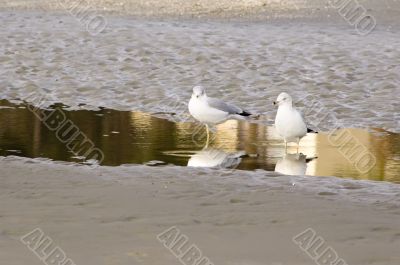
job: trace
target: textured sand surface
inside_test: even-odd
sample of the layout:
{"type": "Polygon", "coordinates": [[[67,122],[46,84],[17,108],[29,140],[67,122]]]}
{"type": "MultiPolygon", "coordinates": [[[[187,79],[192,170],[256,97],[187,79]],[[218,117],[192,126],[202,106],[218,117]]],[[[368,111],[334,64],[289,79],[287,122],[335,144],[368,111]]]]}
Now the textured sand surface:
{"type": "Polygon", "coordinates": [[[342,259],[353,265],[395,265],[400,263],[399,251],[400,237],[398,228],[400,212],[399,192],[383,183],[355,182],[344,180],[331,181],[327,178],[300,181],[293,187],[289,177],[277,176],[261,172],[259,181],[254,182],[248,173],[237,171],[228,176],[218,175],[216,171],[175,168],[150,168],[142,166],[112,168],[102,167],[95,169],[28,160],[9,158],[0,160],[0,196],[1,220],[0,235],[0,265],[42,264],[20,241],[19,237],[39,227],[61,247],[76,264],[96,265],[109,264],[127,265],[136,264],[179,264],[178,260],[156,240],[156,235],[172,226],[176,226],[195,243],[214,264],[289,264],[298,265],[313,264],[312,260],[292,242],[292,237],[310,227],[326,240],[326,244],[333,247],[342,259]],[[318,192],[323,186],[331,191],[318,192]],[[377,193],[380,189],[386,191],[386,195],[377,193]]]}
{"type": "MultiPolygon", "coordinates": [[[[340,21],[340,17],[331,3],[336,1],[328,0],[324,1],[320,0],[224,0],[217,1],[211,0],[123,0],[119,1],[105,0],[90,0],[76,1],[54,0],[14,0],[12,1],[0,0],[0,8],[5,9],[53,10],[65,11],[65,6],[69,7],[79,5],[89,9],[107,13],[122,14],[151,17],[167,16],[223,18],[234,18],[243,17],[247,19],[265,19],[290,18],[315,19],[329,21],[340,21]]],[[[356,1],[372,14],[378,18],[380,22],[388,22],[393,25],[398,24],[398,15],[400,11],[400,3],[396,0],[360,0],[356,1]]]]}
{"type": "Polygon", "coordinates": [[[271,102],[284,90],[292,95],[299,106],[315,106],[306,110],[309,117],[314,115],[315,126],[322,130],[347,127],[382,128],[394,132],[400,132],[400,105],[395,95],[400,93],[400,41],[397,33],[378,30],[367,36],[359,36],[350,25],[325,25],[315,22],[306,24],[218,22],[180,21],[151,22],[142,19],[107,17],[107,27],[100,35],[92,36],[86,30],[87,23],[67,14],[57,15],[47,12],[13,14],[9,12],[0,12],[4,27],[0,35],[1,48],[0,97],[9,100],[22,99],[35,105],[35,100],[27,98],[32,94],[36,96],[46,89],[44,106],[60,101],[74,109],[96,109],[100,106],[118,110],[133,110],[150,113],[163,111],[181,113],[173,119],[188,120],[186,104],[194,86],[200,84],[206,87],[209,96],[220,97],[244,107],[249,111],[267,116],[267,123],[272,124],[276,109],[271,102]],[[301,102],[305,96],[308,101],[301,102]]]}

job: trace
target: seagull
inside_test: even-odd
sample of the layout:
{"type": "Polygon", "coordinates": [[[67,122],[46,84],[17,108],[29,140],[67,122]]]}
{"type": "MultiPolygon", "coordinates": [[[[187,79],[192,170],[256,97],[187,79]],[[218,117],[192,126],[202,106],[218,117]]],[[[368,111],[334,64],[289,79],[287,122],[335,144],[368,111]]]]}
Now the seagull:
{"type": "Polygon", "coordinates": [[[307,127],[301,114],[293,105],[292,99],[290,95],[284,92],[278,95],[277,101],[274,101],[274,105],[278,105],[278,109],[275,120],[275,127],[277,132],[283,139],[285,143],[285,150],[287,150],[287,142],[297,142],[297,151],[298,153],[300,139],[306,135],[309,132],[317,133],[307,127]]]}
{"type": "Polygon", "coordinates": [[[219,99],[215,98],[211,98],[207,96],[204,87],[200,86],[195,86],[193,89],[193,93],[189,102],[188,107],[190,113],[195,119],[204,124],[205,124],[207,132],[207,140],[206,147],[208,146],[209,136],[209,125],[213,125],[221,123],[229,119],[241,119],[244,117],[250,116],[251,114],[234,105],[225,102],[219,99]]]}

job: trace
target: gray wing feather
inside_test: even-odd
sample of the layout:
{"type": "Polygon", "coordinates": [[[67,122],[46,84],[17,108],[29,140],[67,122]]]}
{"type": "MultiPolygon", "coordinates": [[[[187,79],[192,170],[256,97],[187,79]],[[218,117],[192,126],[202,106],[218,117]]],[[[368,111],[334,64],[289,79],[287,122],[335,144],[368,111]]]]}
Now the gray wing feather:
{"type": "Polygon", "coordinates": [[[226,112],[227,112],[230,114],[238,114],[243,112],[244,111],[240,108],[234,105],[226,103],[223,101],[219,99],[213,98],[207,98],[207,102],[210,107],[226,112]]]}

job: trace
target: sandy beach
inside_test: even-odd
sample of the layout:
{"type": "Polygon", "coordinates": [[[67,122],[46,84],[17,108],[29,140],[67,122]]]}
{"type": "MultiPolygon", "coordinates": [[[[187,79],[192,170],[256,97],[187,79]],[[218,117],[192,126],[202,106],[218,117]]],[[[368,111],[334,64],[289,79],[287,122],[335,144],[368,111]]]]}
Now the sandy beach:
{"type": "Polygon", "coordinates": [[[177,226],[215,264],[312,264],[310,257],[291,241],[293,237],[310,227],[326,240],[326,244],[333,247],[348,264],[372,264],[377,265],[398,264],[400,257],[397,251],[400,243],[398,224],[400,212],[400,192],[395,188],[389,196],[390,188],[384,183],[374,183],[362,182],[358,184],[348,180],[332,181],[328,178],[299,181],[294,187],[289,177],[259,172],[259,180],[255,183],[249,173],[237,171],[227,176],[220,176],[217,171],[202,169],[195,170],[177,167],[169,169],[136,166],[121,168],[100,167],[96,169],[80,166],[65,165],[15,158],[1,159],[1,232],[0,243],[2,251],[0,257],[1,263],[10,265],[31,264],[41,264],[37,257],[18,240],[21,236],[39,227],[47,234],[78,264],[179,264],[178,260],[157,240],[156,236],[171,226],[177,226]]]}
{"type": "MultiPolygon", "coordinates": [[[[336,257],[332,265],[400,265],[400,187],[398,183],[400,115],[398,99],[400,54],[399,26],[400,2],[393,0],[359,0],[378,22],[372,33],[361,37],[326,1],[279,0],[200,1],[139,0],[121,1],[89,0],[80,2],[81,7],[105,19],[105,27],[97,32],[75,14],[65,1],[0,1],[0,18],[4,26],[0,36],[0,115],[0,151],[12,155],[0,156],[0,264],[119,265],[137,264],[156,265],[180,264],[189,265],[289,265],[324,264],[328,248],[336,257]],[[182,162],[146,161],[160,156],[160,146],[191,149],[187,130],[195,121],[188,116],[185,103],[190,97],[192,85],[201,83],[210,88],[210,96],[236,101],[261,117],[247,122],[223,124],[215,133],[219,142],[232,152],[241,142],[252,143],[244,148],[257,159],[270,155],[276,162],[283,151],[279,143],[271,148],[268,136],[276,110],[271,103],[282,89],[290,90],[296,99],[318,95],[325,109],[335,120],[318,117],[318,123],[311,124],[322,131],[320,137],[308,137],[301,151],[310,150],[314,159],[323,154],[319,168],[314,165],[314,172],[324,172],[324,176],[287,176],[266,169],[238,170],[184,167],[182,162]],[[32,118],[23,102],[45,109],[60,103],[96,143],[106,147],[110,165],[90,166],[69,162],[72,154],[59,147],[40,122],[32,118]],[[328,131],[357,127],[358,139],[379,158],[372,177],[362,176],[344,156],[329,149],[328,131]],[[188,245],[173,248],[159,237],[169,229],[176,229],[187,238],[188,245]],[[323,243],[304,250],[295,238],[308,230],[315,232],[312,242],[320,237],[323,243]],[[195,262],[186,255],[193,243],[208,260],[195,262]],[[37,231],[43,233],[34,248],[29,248],[28,234],[37,231]],[[152,147],[139,154],[132,139],[141,139],[140,144],[152,147]],[[90,116],[87,112],[113,109],[106,122],[102,113],[90,116]],[[56,247],[63,251],[63,261],[52,260],[56,247]],[[154,121],[154,113],[175,113],[161,117],[169,122],[154,121]],[[173,135],[157,146],[159,132],[173,135]],[[39,103],[31,96],[46,93],[39,103]],[[44,156],[41,148],[56,156],[44,156]],[[131,156],[140,164],[129,163],[131,156]],[[90,123],[88,119],[100,119],[90,123]]],[[[298,105],[304,111],[307,102],[299,100],[298,105]]]]}

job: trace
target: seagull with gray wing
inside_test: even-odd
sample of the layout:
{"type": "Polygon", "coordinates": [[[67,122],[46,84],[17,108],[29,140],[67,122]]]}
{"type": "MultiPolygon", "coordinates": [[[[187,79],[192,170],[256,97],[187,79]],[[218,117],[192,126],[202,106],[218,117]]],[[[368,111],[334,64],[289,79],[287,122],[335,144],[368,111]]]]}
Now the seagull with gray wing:
{"type": "Polygon", "coordinates": [[[287,151],[287,142],[297,142],[297,151],[298,153],[300,140],[309,133],[319,133],[308,128],[305,122],[301,113],[297,110],[293,104],[293,100],[291,96],[287,93],[283,92],[284,93],[280,93],[277,99],[273,104],[278,105],[278,109],[275,120],[275,128],[277,132],[283,139],[285,143],[285,151],[287,151]]]}
{"type": "Polygon", "coordinates": [[[209,125],[215,125],[223,122],[229,119],[242,119],[243,117],[250,116],[251,114],[236,106],[225,102],[219,99],[215,98],[211,98],[206,95],[205,89],[201,86],[195,86],[193,89],[193,93],[189,102],[188,108],[191,115],[197,120],[205,125],[207,130],[207,142],[206,146],[208,145],[209,137],[209,125]]]}

